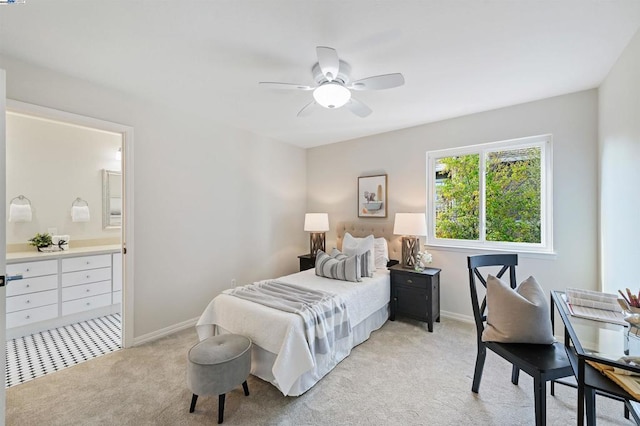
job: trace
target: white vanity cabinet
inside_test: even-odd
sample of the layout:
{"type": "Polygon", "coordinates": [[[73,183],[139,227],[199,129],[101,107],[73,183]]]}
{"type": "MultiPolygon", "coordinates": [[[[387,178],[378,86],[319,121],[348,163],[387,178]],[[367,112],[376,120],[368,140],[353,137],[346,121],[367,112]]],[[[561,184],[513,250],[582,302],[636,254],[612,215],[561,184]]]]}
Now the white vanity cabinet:
{"type": "Polygon", "coordinates": [[[41,321],[49,320],[58,316],[58,271],[57,260],[47,260],[45,261],[17,263],[7,265],[6,269],[8,277],[22,276],[22,279],[10,281],[6,291],[6,309],[7,315],[6,320],[7,328],[18,327],[41,321]]]}
{"type": "Polygon", "coordinates": [[[120,303],[122,284],[122,254],[113,250],[104,250],[98,253],[82,255],[80,248],[72,252],[60,252],[53,254],[47,254],[48,260],[31,260],[12,263],[11,257],[7,259],[7,276],[15,278],[8,281],[6,302],[7,318],[7,338],[13,338],[114,313],[120,311],[120,303]]]}

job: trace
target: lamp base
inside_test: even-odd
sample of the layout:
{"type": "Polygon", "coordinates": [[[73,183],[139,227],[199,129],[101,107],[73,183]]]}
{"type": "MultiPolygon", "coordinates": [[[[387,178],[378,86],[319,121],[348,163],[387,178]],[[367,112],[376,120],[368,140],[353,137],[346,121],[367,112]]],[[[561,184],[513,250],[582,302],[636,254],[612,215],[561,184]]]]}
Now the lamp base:
{"type": "Polygon", "coordinates": [[[402,255],[401,267],[409,269],[414,269],[416,262],[416,257],[419,250],[419,238],[411,236],[402,236],[402,250],[401,257],[402,255]]]}
{"type": "Polygon", "coordinates": [[[325,232],[317,233],[312,232],[310,235],[310,256],[315,257],[318,250],[326,251],[325,246],[325,232]]]}

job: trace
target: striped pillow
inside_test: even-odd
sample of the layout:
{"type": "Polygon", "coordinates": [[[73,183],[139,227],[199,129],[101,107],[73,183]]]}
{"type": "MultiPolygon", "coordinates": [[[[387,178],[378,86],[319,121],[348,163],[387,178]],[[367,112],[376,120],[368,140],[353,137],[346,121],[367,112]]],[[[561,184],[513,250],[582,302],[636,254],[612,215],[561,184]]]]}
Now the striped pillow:
{"type": "MultiPolygon", "coordinates": [[[[366,252],[359,255],[353,255],[360,258],[361,271],[360,273],[361,277],[372,277],[373,273],[370,272],[371,260],[372,262],[371,255],[371,251],[366,252]]],[[[333,259],[341,260],[349,258],[349,256],[341,252],[334,247],[330,255],[333,259]]]]}
{"type": "Polygon", "coordinates": [[[346,281],[357,282],[362,281],[361,276],[361,271],[360,256],[356,256],[346,257],[340,260],[332,257],[320,250],[316,253],[315,269],[316,275],[328,278],[346,281]]]}

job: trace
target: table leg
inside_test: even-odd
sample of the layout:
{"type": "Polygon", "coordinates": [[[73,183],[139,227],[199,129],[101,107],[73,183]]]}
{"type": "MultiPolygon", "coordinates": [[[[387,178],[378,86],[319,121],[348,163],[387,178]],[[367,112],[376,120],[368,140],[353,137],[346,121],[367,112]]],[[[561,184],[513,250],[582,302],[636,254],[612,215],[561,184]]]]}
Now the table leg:
{"type": "Polygon", "coordinates": [[[585,373],[585,364],[584,360],[578,359],[578,374],[576,378],[577,384],[577,426],[584,426],[585,404],[585,385],[584,381],[585,373]]]}

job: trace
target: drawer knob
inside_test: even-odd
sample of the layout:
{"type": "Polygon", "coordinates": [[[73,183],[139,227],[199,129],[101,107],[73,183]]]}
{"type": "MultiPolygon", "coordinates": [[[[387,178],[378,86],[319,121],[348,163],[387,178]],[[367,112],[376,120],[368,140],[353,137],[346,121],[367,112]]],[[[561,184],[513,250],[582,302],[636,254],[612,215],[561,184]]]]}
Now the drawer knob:
{"type": "Polygon", "coordinates": [[[89,265],[90,263],[90,261],[86,261],[86,264],[89,265]]]}
{"type": "Polygon", "coordinates": [[[30,284],[26,284],[26,288],[29,288],[30,286],[30,284]]]}
{"type": "Polygon", "coordinates": [[[28,315],[24,318],[26,319],[30,319],[30,315],[28,315]]]}
{"type": "Polygon", "coordinates": [[[86,275],[86,278],[89,279],[90,279],[90,275],[86,275]]]}
{"type": "Polygon", "coordinates": [[[30,300],[26,300],[25,304],[26,303],[29,304],[30,302],[30,300]]]}
{"type": "Polygon", "coordinates": [[[91,303],[90,302],[86,302],[86,305],[89,306],[90,306],[91,303]]]}
{"type": "Polygon", "coordinates": [[[411,279],[409,279],[406,281],[410,284],[412,284],[413,283],[411,279]]]}
{"type": "Polygon", "coordinates": [[[86,292],[90,292],[90,289],[86,289],[86,292]]]}
{"type": "Polygon", "coordinates": [[[29,272],[31,270],[28,268],[27,267],[26,272],[29,272]]]}

